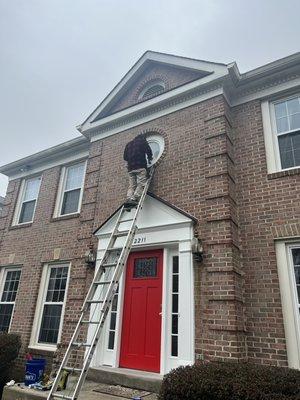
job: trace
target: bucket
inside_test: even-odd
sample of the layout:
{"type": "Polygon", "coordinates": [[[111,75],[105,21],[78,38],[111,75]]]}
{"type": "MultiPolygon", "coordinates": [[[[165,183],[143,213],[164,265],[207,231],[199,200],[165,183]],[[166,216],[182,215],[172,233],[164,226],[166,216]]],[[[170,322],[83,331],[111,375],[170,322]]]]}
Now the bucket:
{"type": "Polygon", "coordinates": [[[29,385],[40,381],[44,372],[46,363],[46,360],[42,358],[34,358],[36,359],[29,360],[26,362],[25,371],[25,380],[24,382],[26,386],[30,386],[29,385]]]}

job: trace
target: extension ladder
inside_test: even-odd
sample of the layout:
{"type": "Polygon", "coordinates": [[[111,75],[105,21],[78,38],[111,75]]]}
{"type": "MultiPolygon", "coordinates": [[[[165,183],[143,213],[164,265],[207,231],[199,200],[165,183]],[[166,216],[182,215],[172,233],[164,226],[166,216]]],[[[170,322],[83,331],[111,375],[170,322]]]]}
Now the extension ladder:
{"type": "Polygon", "coordinates": [[[137,206],[130,213],[131,218],[127,217],[128,211],[123,205],[118,214],[116,223],[111,234],[105,251],[96,272],[83,304],[80,317],[73,334],[48,396],[46,400],[59,399],[74,400],[78,399],[79,394],[86,378],[91,361],[100,337],[114,297],[118,290],[118,284],[130,253],[137,227],[137,220],[144,203],[145,198],[155,169],[152,167],[147,181],[137,206]],[[70,374],[75,374],[75,379],[72,388],[61,392],[58,391],[59,383],[65,372],[66,371],[70,374]],[[82,368],[77,368],[77,353],[72,357],[77,350],[84,350],[82,368]],[[93,325],[95,327],[90,339],[86,341],[82,338],[86,337],[87,328],[93,325]],[[125,238],[123,245],[116,248],[116,241],[121,237],[125,238]],[[126,223],[130,225],[129,229],[120,230],[120,224],[126,223]],[[69,364],[73,362],[73,366],[69,364]]]}

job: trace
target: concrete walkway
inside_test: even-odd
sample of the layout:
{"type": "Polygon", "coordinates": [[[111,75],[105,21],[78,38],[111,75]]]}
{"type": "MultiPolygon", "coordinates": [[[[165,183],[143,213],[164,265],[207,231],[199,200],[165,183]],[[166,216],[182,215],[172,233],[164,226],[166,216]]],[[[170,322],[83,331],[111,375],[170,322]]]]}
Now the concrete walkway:
{"type": "MultiPolygon", "coordinates": [[[[3,393],[2,400],[45,400],[49,392],[44,392],[36,390],[26,388],[22,388],[17,386],[11,387],[5,387],[3,393]]],[[[99,386],[99,383],[91,381],[86,381],[83,389],[79,397],[79,400],[125,400],[125,398],[97,392],[92,391],[99,386]]],[[[157,400],[157,394],[150,394],[142,397],[140,397],[144,400],[157,400]]]]}

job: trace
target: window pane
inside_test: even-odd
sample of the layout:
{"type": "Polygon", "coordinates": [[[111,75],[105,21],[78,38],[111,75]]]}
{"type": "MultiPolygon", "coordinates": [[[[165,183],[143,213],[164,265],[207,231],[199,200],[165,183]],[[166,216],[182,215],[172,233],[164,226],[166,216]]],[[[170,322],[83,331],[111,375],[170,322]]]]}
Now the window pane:
{"type": "Polygon", "coordinates": [[[111,313],[110,328],[110,330],[115,330],[116,326],[116,313],[114,312],[115,313],[111,313]]]}
{"type": "Polygon", "coordinates": [[[27,201],[36,199],[38,196],[39,189],[40,185],[41,177],[37,178],[26,181],[24,194],[23,201],[27,201]]]}
{"type": "Polygon", "coordinates": [[[114,349],[114,345],[115,333],[116,332],[112,331],[110,332],[109,333],[109,338],[108,349],[112,350],[114,349]]]}
{"type": "Polygon", "coordinates": [[[31,222],[33,219],[34,210],[36,201],[37,200],[33,200],[33,201],[26,202],[22,204],[19,220],[18,222],[21,223],[31,222]]]}
{"type": "Polygon", "coordinates": [[[297,133],[293,133],[281,136],[278,138],[280,154],[282,168],[294,167],[300,165],[300,132],[295,132],[297,133]]]}
{"type": "Polygon", "coordinates": [[[81,190],[77,189],[72,191],[64,193],[61,215],[63,215],[72,213],[76,213],[78,210],[80,194],[81,190]]]}
{"type": "Polygon", "coordinates": [[[84,164],[76,164],[78,165],[71,166],[67,168],[65,190],[71,190],[75,189],[80,188],[82,187],[84,170],[84,164]]]}
{"type": "Polygon", "coordinates": [[[178,315],[172,315],[172,334],[178,334],[178,315]]]}
{"type": "Polygon", "coordinates": [[[41,327],[38,341],[44,343],[53,343],[53,344],[57,343],[61,315],[62,309],[62,305],[45,305],[42,318],[41,327]]]}
{"type": "Polygon", "coordinates": [[[275,113],[276,119],[286,116],[287,116],[287,112],[286,103],[284,100],[284,102],[278,103],[274,105],[275,109],[275,113]]]}
{"type": "Polygon", "coordinates": [[[47,303],[48,302],[63,302],[64,300],[66,285],[68,273],[68,267],[57,267],[55,268],[51,268],[50,276],[46,298],[47,303]]]}
{"type": "Polygon", "coordinates": [[[174,274],[179,273],[179,263],[178,265],[179,258],[178,256],[174,256],[173,259],[173,272],[174,274]]]}
{"type": "Polygon", "coordinates": [[[160,154],[160,147],[158,143],[154,141],[149,141],[149,145],[151,148],[153,156],[153,161],[156,161],[158,158],[160,154]]]}
{"type": "Polygon", "coordinates": [[[296,113],[298,114],[291,115],[290,118],[290,128],[291,130],[300,129],[300,113],[296,113]]]}
{"type": "Polygon", "coordinates": [[[291,115],[291,114],[300,113],[300,104],[298,96],[297,98],[292,99],[287,101],[288,114],[291,115]]]}
{"type": "Polygon", "coordinates": [[[172,336],[171,353],[171,355],[177,357],[178,355],[178,336],[172,336]]]}
{"type": "Polygon", "coordinates": [[[13,304],[0,304],[0,331],[4,331],[6,332],[8,331],[12,315],[13,308],[13,304]]]}
{"type": "Polygon", "coordinates": [[[173,275],[173,293],[178,293],[178,280],[179,276],[177,275],[173,275]]]}
{"type": "Polygon", "coordinates": [[[1,299],[2,302],[13,302],[15,301],[16,295],[18,288],[20,276],[21,271],[8,271],[6,275],[6,279],[5,281],[4,288],[1,299]]]}
{"type": "Polygon", "coordinates": [[[287,117],[284,117],[276,120],[277,128],[277,132],[280,133],[285,132],[289,130],[288,119],[287,117]]]}
{"type": "Polygon", "coordinates": [[[293,260],[295,266],[300,266],[300,248],[298,249],[294,249],[292,250],[293,260]]]}
{"type": "Polygon", "coordinates": [[[151,258],[138,258],[134,260],[134,263],[133,278],[143,278],[156,277],[157,275],[157,260],[156,256],[151,258]]]}
{"type": "Polygon", "coordinates": [[[173,294],[172,297],[172,313],[178,313],[178,294],[173,294]]]}

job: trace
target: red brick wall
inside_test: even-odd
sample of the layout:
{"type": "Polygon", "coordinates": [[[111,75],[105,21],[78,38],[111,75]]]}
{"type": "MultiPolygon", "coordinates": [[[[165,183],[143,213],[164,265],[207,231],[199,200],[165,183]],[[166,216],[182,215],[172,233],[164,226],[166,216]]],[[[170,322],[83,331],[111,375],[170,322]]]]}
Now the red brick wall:
{"type": "Polygon", "coordinates": [[[12,330],[22,334],[23,345],[19,367],[29,342],[41,274],[42,263],[53,260],[54,248],[61,248],[61,259],[72,261],[71,276],[63,332],[62,351],[68,343],[92,274],[84,265],[83,256],[91,241],[97,246],[90,233],[110,216],[125,198],[127,183],[127,173],[122,157],[124,146],[129,140],[142,131],[157,131],[165,137],[166,151],[155,174],[151,189],[157,195],[193,215],[199,220],[196,230],[204,245],[204,261],[200,264],[195,263],[195,291],[196,317],[195,336],[196,352],[205,359],[247,359],[256,362],[286,365],[286,354],[279,288],[274,247],[274,237],[282,234],[291,225],[296,226],[300,213],[296,190],[300,175],[287,176],[271,179],[267,175],[260,106],[259,102],[251,102],[231,110],[220,96],[91,144],[82,209],[79,217],[66,220],[52,221],[60,168],[52,168],[44,173],[35,219],[32,226],[13,229],[9,228],[20,181],[10,182],[4,215],[0,220],[0,231],[4,237],[1,243],[0,264],[6,266],[10,254],[15,253],[14,263],[23,264],[20,288],[18,292],[12,330]]]}
{"type": "Polygon", "coordinates": [[[236,138],[236,160],[240,233],[240,241],[242,249],[242,261],[245,283],[244,289],[248,356],[250,361],[272,364],[287,365],[287,361],[279,285],[274,244],[274,239],[286,236],[300,236],[300,228],[299,224],[300,212],[299,196],[300,192],[300,175],[280,176],[285,174],[276,174],[268,176],[267,171],[260,102],[254,101],[235,108],[234,113],[234,130],[236,138]]]}
{"type": "MultiPolygon", "coordinates": [[[[43,172],[43,176],[33,224],[17,227],[11,227],[12,220],[21,180],[16,180],[9,183],[4,210],[0,219],[0,232],[2,239],[0,246],[0,265],[21,265],[22,269],[21,279],[17,295],[14,316],[11,327],[11,331],[20,333],[22,338],[22,347],[17,365],[22,371],[24,359],[24,355],[28,350],[34,316],[41,277],[43,263],[54,261],[54,249],[60,249],[59,261],[71,261],[72,263],[66,310],[66,322],[63,328],[63,337],[69,336],[76,320],[83,301],[87,283],[91,275],[84,263],[83,256],[91,242],[92,225],[94,216],[91,191],[97,189],[97,181],[90,179],[91,171],[92,157],[87,167],[86,184],[86,189],[83,200],[82,211],[80,215],[67,219],[63,218],[52,220],[61,167],[56,167],[43,172]],[[13,259],[9,264],[9,258],[13,254],[13,259]]],[[[29,349],[34,354],[47,355],[49,367],[51,366],[52,354],[29,349]]]]}

